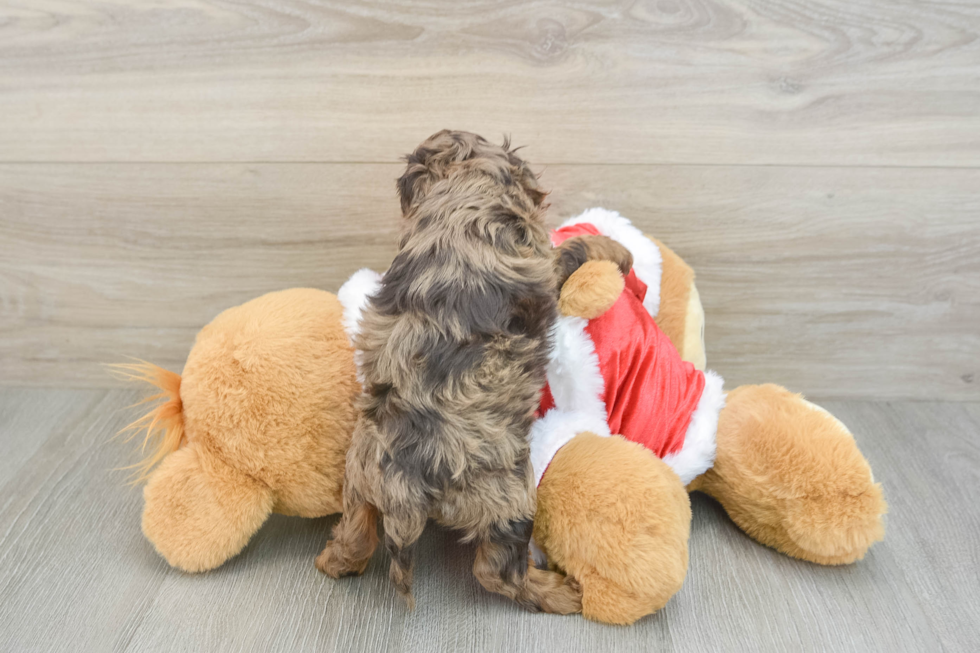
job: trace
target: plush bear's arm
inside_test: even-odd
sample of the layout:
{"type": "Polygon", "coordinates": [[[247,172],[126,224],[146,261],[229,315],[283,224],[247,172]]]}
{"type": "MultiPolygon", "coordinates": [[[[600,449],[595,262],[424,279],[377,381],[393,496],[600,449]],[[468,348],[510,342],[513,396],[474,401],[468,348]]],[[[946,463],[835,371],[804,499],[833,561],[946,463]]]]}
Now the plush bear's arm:
{"type": "MultiPolygon", "coordinates": [[[[675,346],[683,359],[692,363],[699,369],[705,369],[706,360],[703,336],[704,324],[704,314],[695,280],[694,271],[674,252],[657,239],[650,238],[657,246],[661,255],[660,298],[659,311],[654,317],[659,327],[675,346]]],[[[610,308],[624,288],[621,268],[608,261],[589,260],[585,262],[565,281],[560,294],[559,307],[563,315],[594,319],[610,308]]]]}
{"type": "Polygon", "coordinates": [[[628,274],[633,264],[633,256],[628,248],[608,236],[588,234],[566,239],[554,249],[555,265],[558,276],[558,286],[560,290],[568,277],[588,262],[602,260],[614,262],[618,267],[621,274],[628,274]]]}
{"type": "Polygon", "coordinates": [[[618,266],[610,261],[588,261],[571,274],[562,287],[559,299],[559,307],[563,315],[592,319],[601,315],[612,306],[624,289],[625,282],[618,266]]]}

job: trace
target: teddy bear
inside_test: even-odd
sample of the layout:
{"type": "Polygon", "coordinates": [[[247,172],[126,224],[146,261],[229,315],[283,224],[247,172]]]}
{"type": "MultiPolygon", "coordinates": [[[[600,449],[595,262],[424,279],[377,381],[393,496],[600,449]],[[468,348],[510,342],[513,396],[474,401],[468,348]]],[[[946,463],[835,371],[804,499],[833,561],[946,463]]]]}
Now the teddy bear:
{"type": "Polygon", "coordinates": [[[553,244],[583,233],[604,234],[626,246],[634,256],[633,269],[624,280],[616,267],[601,261],[586,263],[566,281],[542,411],[531,432],[532,460],[539,483],[533,542],[537,559],[576,577],[583,589],[583,616],[608,623],[627,624],[658,610],[680,589],[686,575],[691,511],[687,492],[701,491],[716,499],[740,528],[756,540],[790,556],[818,564],[835,565],[859,561],[873,543],[883,538],[886,507],[881,490],[849,430],[826,410],[774,384],[741,386],[725,393],[720,375],[704,370],[703,313],[692,269],[659,241],[648,239],[619,213],[594,208],[564,223],[552,236],[553,244]]]}
{"type": "MultiPolygon", "coordinates": [[[[596,208],[568,221],[553,233],[553,242],[584,233],[602,233],[625,245],[634,256],[633,269],[624,277],[614,263],[593,260],[574,272],[561,288],[559,319],[540,412],[530,437],[531,458],[539,484],[532,548],[536,561],[572,575],[582,586],[584,617],[624,625],[660,609],[684,582],[691,514],[688,492],[700,490],[716,498],[740,528],[758,541],[794,557],[821,564],[843,564],[859,559],[883,534],[884,499],[849,431],[829,413],[777,385],[745,386],[724,393],[720,376],[704,369],[703,314],[692,271],[672,250],[647,237],[616,213],[596,208]]],[[[360,389],[350,338],[357,329],[359,314],[381,275],[362,269],[334,295],[320,290],[296,289],[269,294],[223,312],[199,333],[180,376],[144,362],[116,367],[122,374],[159,387],[161,403],[130,426],[147,431],[151,452],[137,469],[145,480],[143,532],[169,564],[187,571],[211,570],[239,552],[272,512],[311,517],[339,512],[345,453],[355,421],[353,402],[360,389]]]]}

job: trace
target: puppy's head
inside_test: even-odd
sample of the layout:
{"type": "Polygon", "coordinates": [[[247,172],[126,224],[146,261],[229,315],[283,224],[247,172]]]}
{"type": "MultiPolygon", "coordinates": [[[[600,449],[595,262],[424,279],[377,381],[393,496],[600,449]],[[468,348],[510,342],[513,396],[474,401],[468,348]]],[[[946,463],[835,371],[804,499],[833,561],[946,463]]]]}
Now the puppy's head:
{"type": "Polygon", "coordinates": [[[527,164],[517,156],[506,138],[502,146],[492,144],[479,135],[463,131],[442,130],[422,142],[415,151],[405,157],[407,164],[405,173],[396,181],[403,215],[407,217],[437,183],[459,174],[481,174],[515,194],[522,194],[536,206],[540,206],[547,193],[541,190],[536,177],[527,164]]]}

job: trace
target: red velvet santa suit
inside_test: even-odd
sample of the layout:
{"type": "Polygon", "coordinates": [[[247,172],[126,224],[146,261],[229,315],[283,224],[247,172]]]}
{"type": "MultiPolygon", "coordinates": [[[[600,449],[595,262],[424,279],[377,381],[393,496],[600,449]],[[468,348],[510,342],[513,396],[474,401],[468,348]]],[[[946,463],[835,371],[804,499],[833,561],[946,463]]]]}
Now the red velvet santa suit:
{"type": "Polygon", "coordinates": [[[594,209],[553,231],[552,242],[556,246],[569,237],[587,234],[606,234],[628,247],[634,255],[634,268],[628,275],[624,292],[607,312],[592,320],[562,317],[556,329],[555,349],[548,371],[548,384],[542,395],[541,416],[531,433],[532,462],[539,482],[556,451],[579,432],[589,431],[602,435],[617,434],[646,447],[672,467],[685,484],[710,467],[714,458],[714,442],[718,413],[723,405],[722,380],[712,372],[704,373],[682,360],[674,346],[653,320],[659,305],[659,293],[650,298],[652,283],[660,284],[660,249],[616,213],[594,209]]]}

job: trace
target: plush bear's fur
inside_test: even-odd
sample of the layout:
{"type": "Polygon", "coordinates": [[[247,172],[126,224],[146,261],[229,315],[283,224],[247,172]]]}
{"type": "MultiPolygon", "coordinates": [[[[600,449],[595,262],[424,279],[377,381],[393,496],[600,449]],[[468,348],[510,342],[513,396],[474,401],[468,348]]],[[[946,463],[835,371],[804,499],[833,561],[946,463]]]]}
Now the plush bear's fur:
{"type": "Polygon", "coordinates": [[[580,582],[583,592],[583,614],[592,619],[617,624],[628,624],[645,615],[659,610],[682,585],[689,564],[687,547],[691,518],[690,501],[675,473],[649,450],[619,436],[601,437],[585,431],[559,450],[551,462],[538,491],[539,508],[534,526],[534,539],[546,546],[550,563],[564,570],[580,582]]]}
{"type": "MultiPolygon", "coordinates": [[[[351,346],[341,325],[342,307],[334,294],[312,289],[294,289],[268,294],[221,313],[199,333],[180,377],[145,363],[127,368],[131,376],[157,382],[166,401],[141,421],[153,431],[153,420],[161,417],[164,433],[155,450],[167,455],[149,477],[144,492],[143,532],[170,564],[191,573],[214,568],[238,553],[272,512],[313,518],[341,511],[344,461],[354,423],[353,400],[359,391],[351,346]]],[[[148,461],[163,457],[151,452],[148,461]]]]}

